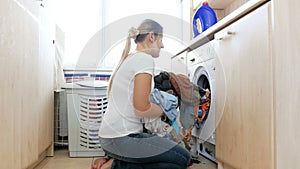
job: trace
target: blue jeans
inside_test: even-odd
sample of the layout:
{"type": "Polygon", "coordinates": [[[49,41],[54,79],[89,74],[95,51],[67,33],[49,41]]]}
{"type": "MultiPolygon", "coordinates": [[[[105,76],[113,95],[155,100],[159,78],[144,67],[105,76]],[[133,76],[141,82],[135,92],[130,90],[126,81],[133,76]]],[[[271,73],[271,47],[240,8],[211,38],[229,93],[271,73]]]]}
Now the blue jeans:
{"type": "Polygon", "coordinates": [[[186,169],[190,161],[190,154],[185,148],[178,144],[165,138],[164,138],[146,133],[140,133],[138,134],[131,134],[127,136],[123,137],[115,138],[100,138],[100,143],[103,149],[107,155],[114,158],[114,160],[111,168],[114,169],[186,169]]]}

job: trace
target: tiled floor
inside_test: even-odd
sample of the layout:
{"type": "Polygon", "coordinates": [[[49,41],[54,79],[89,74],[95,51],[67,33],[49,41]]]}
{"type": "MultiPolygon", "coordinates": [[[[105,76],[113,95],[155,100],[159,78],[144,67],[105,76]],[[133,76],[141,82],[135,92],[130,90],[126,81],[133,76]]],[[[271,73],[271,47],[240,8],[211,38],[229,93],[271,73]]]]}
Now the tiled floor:
{"type": "MultiPolygon", "coordinates": [[[[71,158],[69,157],[67,149],[61,149],[59,150],[55,150],[54,153],[54,157],[48,157],[39,164],[35,169],[90,169],[90,168],[93,158],[71,158]]],[[[200,164],[195,164],[190,168],[193,169],[216,169],[217,165],[214,163],[201,156],[199,158],[201,162],[200,164]]]]}

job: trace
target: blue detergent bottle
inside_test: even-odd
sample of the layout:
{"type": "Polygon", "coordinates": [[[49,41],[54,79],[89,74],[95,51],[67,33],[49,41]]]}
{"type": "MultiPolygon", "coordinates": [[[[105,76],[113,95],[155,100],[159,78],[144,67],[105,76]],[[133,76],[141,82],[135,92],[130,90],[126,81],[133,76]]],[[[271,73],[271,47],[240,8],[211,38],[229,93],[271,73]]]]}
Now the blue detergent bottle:
{"type": "Polygon", "coordinates": [[[203,32],[216,23],[217,23],[217,18],[215,13],[213,9],[208,5],[208,1],[206,0],[205,0],[202,2],[202,6],[198,9],[194,15],[193,20],[193,26],[194,38],[203,32]]]}

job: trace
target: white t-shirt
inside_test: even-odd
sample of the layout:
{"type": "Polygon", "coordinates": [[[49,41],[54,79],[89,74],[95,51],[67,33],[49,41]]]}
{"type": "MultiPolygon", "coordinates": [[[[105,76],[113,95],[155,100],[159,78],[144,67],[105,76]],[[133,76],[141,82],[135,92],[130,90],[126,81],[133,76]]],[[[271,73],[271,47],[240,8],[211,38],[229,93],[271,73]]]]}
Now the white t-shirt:
{"type": "Polygon", "coordinates": [[[99,132],[99,136],[105,138],[112,138],[125,136],[132,133],[137,133],[142,132],[143,128],[142,123],[142,117],[139,117],[135,114],[133,104],[133,93],[134,79],[136,74],[142,73],[146,73],[154,75],[154,60],[151,55],[141,52],[137,52],[133,54],[128,56],[120,67],[116,74],[115,74],[111,88],[110,96],[108,102],[108,106],[101,124],[99,132]]]}

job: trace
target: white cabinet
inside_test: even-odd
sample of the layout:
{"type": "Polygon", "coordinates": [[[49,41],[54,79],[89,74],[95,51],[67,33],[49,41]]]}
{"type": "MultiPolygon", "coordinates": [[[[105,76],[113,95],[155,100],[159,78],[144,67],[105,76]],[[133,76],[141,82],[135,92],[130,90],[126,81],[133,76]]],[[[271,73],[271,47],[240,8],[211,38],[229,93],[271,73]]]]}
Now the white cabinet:
{"type": "Polygon", "coordinates": [[[273,96],[272,63],[270,43],[270,28],[269,24],[271,19],[270,12],[270,3],[267,3],[224,29],[215,35],[216,42],[215,49],[218,57],[216,77],[216,120],[217,124],[216,135],[216,156],[219,163],[218,167],[221,169],[235,169],[239,168],[248,169],[269,169],[274,168],[274,125],[273,96]]]}

